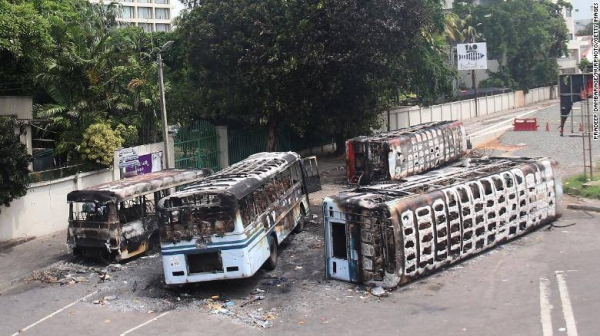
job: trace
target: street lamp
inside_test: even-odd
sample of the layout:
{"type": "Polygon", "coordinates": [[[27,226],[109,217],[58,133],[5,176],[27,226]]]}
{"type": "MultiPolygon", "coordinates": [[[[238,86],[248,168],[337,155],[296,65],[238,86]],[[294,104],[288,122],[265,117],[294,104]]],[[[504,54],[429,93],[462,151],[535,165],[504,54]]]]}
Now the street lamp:
{"type": "Polygon", "coordinates": [[[162,58],[161,53],[165,51],[171,47],[174,41],[168,41],[162,46],[158,52],[157,59],[158,69],[158,73],[160,96],[160,100],[162,116],[162,129],[164,145],[165,165],[167,169],[171,168],[170,165],[170,153],[168,141],[169,137],[168,130],[167,116],[166,107],[164,85],[163,81],[162,58]]]}

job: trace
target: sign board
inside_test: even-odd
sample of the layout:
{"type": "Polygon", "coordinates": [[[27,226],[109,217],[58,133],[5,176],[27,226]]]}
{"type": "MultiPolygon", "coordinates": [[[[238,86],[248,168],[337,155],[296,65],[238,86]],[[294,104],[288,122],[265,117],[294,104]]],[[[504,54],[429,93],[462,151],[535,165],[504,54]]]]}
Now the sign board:
{"type": "Polygon", "coordinates": [[[134,166],[129,166],[125,168],[126,175],[132,175],[127,173],[137,172],[133,175],[141,175],[162,170],[162,152],[156,152],[138,156],[138,165],[134,166]]]}
{"type": "Polygon", "coordinates": [[[464,44],[457,44],[457,58],[458,70],[487,69],[487,48],[486,43],[468,43],[464,44]]]}
{"type": "Polygon", "coordinates": [[[134,148],[125,148],[120,150],[119,150],[118,154],[119,162],[119,168],[123,168],[128,167],[135,166],[139,165],[138,156],[134,148]]]}

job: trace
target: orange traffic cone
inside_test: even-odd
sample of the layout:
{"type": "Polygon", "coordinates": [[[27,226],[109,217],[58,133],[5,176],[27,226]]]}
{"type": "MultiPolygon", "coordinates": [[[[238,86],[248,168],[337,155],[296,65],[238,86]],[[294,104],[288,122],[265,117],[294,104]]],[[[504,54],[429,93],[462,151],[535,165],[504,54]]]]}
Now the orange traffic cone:
{"type": "Polygon", "coordinates": [[[579,132],[583,132],[583,127],[582,123],[580,123],[579,132]]]}
{"type": "Polygon", "coordinates": [[[547,121],[546,126],[546,131],[550,131],[549,127],[549,123],[547,121]]]}

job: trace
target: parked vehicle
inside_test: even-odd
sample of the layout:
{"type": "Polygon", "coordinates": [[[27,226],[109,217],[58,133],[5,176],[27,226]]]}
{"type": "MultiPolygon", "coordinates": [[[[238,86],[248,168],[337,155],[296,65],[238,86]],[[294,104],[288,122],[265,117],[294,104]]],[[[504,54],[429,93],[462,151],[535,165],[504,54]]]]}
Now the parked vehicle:
{"type": "Polygon", "coordinates": [[[263,264],[270,269],[275,268],[278,256],[278,246],[292,231],[299,232],[303,229],[304,221],[310,214],[308,193],[321,187],[315,157],[301,159],[298,154],[291,152],[281,153],[257,153],[215,174],[195,185],[175,193],[160,201],[161,226],[160,232],[165,280],[167,284],[179,284],[214,280],[251,277],[263,264]]]}
{"type": "Polygon", "coordinates": [[[368,184],[372,182],[391,180],[398,180],[408,176],[421,173],[441,166],[446,163],[455,161],[466,154],[467,146],[466,136],[464,127],[460,121],[441,121],[421,124],[410,127],[371,136],[362,136],[347,140],[346,145],[347,175],[349,182],[355,184],[368,184]]]}
{"type": "Polygon", "coordinates": [[[328,277],[351,282],[381,285],[389,288],[408,282],[419,276],[434,271],[521,235],[557,218],[559,214],[557,206],[562,194],[561,182],[554,172],[555,162],[548,158],[481,158],[470,159],[420,175],[408,177],[400,181],[359,187],[355,190],[342,192],[336,196],[325,198],[323,204],[325,232],[326,273],[328,277]]]}
{"type": "Polygon", "coordinates": [[[98,185],[82,190],[72,191],[66,196],[69,204],[69,222],[67,240],[67,245],[73,254],[119,261],[143,253],[149,249],[153,243],[158,246],[158,217],[155,210],[159,199],[168,195],[173,188],[200,181],[210,174],[211,170],[189,170],[176,169],[156,172],[98,185]]]}

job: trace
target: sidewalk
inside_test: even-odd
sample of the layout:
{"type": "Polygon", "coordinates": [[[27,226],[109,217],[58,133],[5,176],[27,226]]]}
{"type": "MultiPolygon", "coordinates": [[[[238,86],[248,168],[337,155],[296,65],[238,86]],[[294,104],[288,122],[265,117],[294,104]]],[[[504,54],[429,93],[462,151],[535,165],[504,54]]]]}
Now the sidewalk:
{"type": "Polygon", "coordinates": [[[13,285],[28,278],[33,271],[45,268],[55,263],[62,261],[68,260],[72,257],[68,254],[66,243],[66,230],[62,230],[50,235],[40,237],[16,246],[0,250],[0,294],[13,285]]]}

